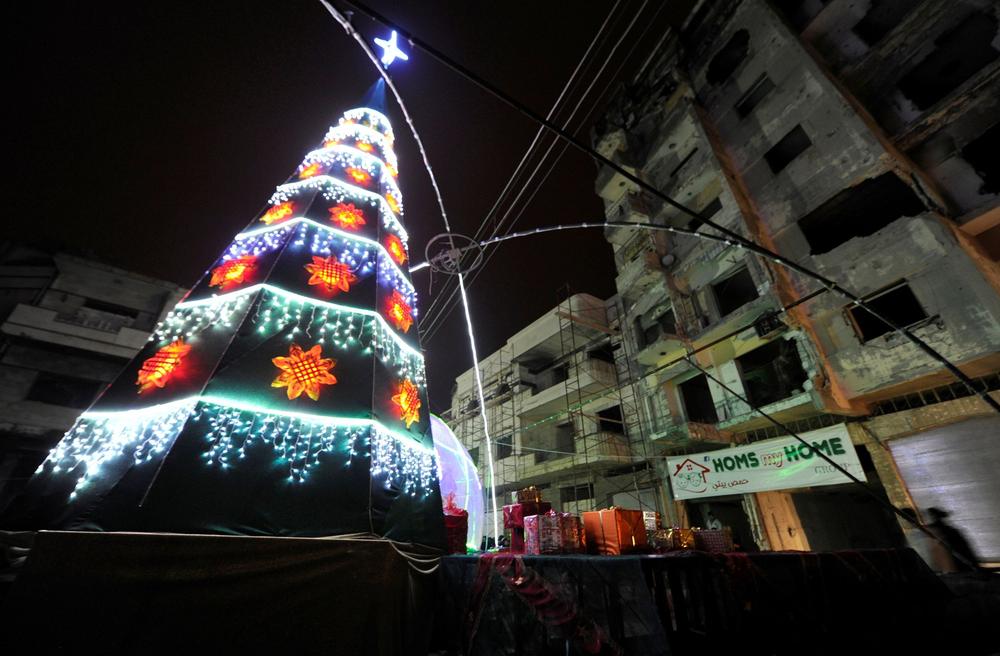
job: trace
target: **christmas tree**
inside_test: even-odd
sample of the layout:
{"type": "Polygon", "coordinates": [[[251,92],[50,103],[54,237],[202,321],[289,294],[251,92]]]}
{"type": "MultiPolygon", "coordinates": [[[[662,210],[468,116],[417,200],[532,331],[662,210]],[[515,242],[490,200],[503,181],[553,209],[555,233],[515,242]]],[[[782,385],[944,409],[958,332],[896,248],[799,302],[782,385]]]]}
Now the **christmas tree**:
{"type": "Polygon", "coordinates": [[[416,294],[408,272],[407,240],[392,127],[384,114],[368,106],[345,112],[285,184],[278,186],[265,209],[232,243],[153,333],[148,344],[58,443],[8,512],[5,524],[27,528],[310,536],[368,533],[435,546],[443,544],[441,505],[416,320],[416,294]]]}

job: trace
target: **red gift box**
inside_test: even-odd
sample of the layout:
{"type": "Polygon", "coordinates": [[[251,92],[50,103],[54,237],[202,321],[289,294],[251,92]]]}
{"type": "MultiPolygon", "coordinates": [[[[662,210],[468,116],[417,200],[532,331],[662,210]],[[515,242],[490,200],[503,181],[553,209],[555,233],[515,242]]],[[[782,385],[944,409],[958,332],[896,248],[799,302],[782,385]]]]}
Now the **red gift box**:
{"type": "Polygon", "coordinates": [[[642,511],[612,508],[605,510],[583,512],[583,518],[589,552],[605,555],[617,555],[641,550],[648,544],[642,511]]]}
{"type": "Polygon", "coordinates": [[[447,553],[467,553],[466,545],[468,530],[468,512],[455,504],[454,499],[454,493],[450,493],[447,497],[443,506],[447,553]]]}
{"type": "Polygon", "coordinates": [[[504,528],[524,528],[524,518],[531,515],[543,514],[547,512],[551,509],[551,504],[547,502],[522,502],[503,506],[503,510],[504,528]]]}

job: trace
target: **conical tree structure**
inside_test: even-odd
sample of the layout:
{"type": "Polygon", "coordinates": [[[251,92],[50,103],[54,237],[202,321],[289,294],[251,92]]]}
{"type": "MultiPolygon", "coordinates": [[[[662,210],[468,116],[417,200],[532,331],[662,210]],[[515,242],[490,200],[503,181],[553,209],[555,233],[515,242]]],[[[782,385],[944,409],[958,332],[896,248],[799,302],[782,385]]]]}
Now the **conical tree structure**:
{"type": "Polygon", "coordinates": [[[379,110],[361,108],[347,111],[286,183],[278,186],[264,212],[243,231],[153,333],[148,344],[56,446],[6,514],[7,526],[93,530],[316,536],[363,532],[435,546],[443,544],[441,509],[422,358],[416,326],[416,294],[408,272],[407,242],[391,124],[379,110]]]}

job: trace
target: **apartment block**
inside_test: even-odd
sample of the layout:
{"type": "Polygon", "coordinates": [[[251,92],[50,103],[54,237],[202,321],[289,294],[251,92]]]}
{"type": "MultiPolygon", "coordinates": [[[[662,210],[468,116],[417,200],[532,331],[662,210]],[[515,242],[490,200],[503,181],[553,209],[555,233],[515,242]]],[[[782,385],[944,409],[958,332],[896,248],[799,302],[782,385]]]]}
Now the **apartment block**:
{"type": "Polygon", "coordinates": [[[112,267],[101,262],[61,252],[52,253],[11,242],[0,247],[0,508],[15,494],[62,435],[146,342],[155,324],[187,291],[176,285],[112,267]]]}
{"type": "MultiPolygon", "coordinates": [[[[541,489],[545,500],[561,511],[578,512],[615,505],[661,511],[668,507],[655,468],[651,465],[630,370],[632,358],[620,340],[618,299],[603,300],[587,294],[567,294],[562,302],[514,335],[498,350],[480,361],[485,397],[485,412],[493,445],[493,461],[498,507],[510,502],[515,491],[532,484],[541,489]]],[[[485,483],[489,469],[484,443],[483,418],[471,368],[456,379],[450,410],[444,417],[475,460],[485,483]]]]}
{"type": "MultiPolygon", "coordinates": [[[[740,247],[713,228],[648,193],[606,165],[594,183],[610,221],[660,224],[695,234],[624,227],[609,227],[605,234],[615,253],[622,334],[638,371],[637,404],[651,449],[661,454],[706,452],[784,435],[768,416],[798,433],[840,425],[853,442],[871,490],[898,505],[947,507],[984,558],[1000,561],[1000,491],[991,472],[1000,466],[1000,418],[973,392],[1000,389],[1000,173],[996,166],[1000,112],[1000,36],[995,2],[702,1],[618,95],[596,128],[593,143],[604,156],[698,214],[848,288],[884,317],[909,330],[975,380],[977,391],[959,382],[940,362],[867,311],[813,279],[740,247]]],[[[905,529],[862,487],[852,484],[732,495],[676,504],[675,512],[692,524],[704,523],[708,511],[733,526],[745,548],[822,549],[896,545],[905,529]]]]}

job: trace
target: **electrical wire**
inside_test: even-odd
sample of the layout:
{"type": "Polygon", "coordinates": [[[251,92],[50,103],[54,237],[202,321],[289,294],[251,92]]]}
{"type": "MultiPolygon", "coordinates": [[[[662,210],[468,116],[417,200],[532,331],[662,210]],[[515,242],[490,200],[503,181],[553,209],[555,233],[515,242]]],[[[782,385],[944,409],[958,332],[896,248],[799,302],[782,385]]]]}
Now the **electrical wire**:
{"type": "MultiPolygon", "coordinates": [[[[588,61],[620,4],[620,0],[616,1],[582,56],[578,59],[578,63],[545,118],[552,119],[557,113],[564,98],[573,85],[578,74],[588,61]]],[[[494,216],[532,155],[537,145],[546,131],[542,126],[537,131],[531,143],[485,217],[478,227],[473,239],[478,239],[485,230],[490,218],[494,216]]],[[[455,296],[456,288],[452,287],[447,293],[446,298],[444,289],[436,295],[425,314],[425,320],[421,322],[421,334],[429,341],[435,334],[440,312],[448,306],[446,317],[454,306],[448,307],[455,296]]],[[[568,126],[578,110],[581,103],[587,97],[606,66],[635,22],[636,14],[604,60],[603,64],[583,93],[564,124],[568,126]]],[[[507,217],[548,156],[557,141],[553,141],[530,174],[502,217],[494,223],[491,238],[499,233],[507,217]]],[[[537,191],[551,173],[551,167],[529,199],[522,207],[518,219],[537,191]]],[[[470,286],[479,274],[475,273],[469,281],[470,286]]],[[[552,167],[558,162],[558,157],[552,167]]]]}
{"type": "MultiPolygon", "coordinates": [[[[590,108],[580,122],[580,126],[585,126],[621,72],[622,68],[629,62],[636,48],[644,39],[655,23],[665,4],[659,3],[652,15],[646,21],[646,25],[638,37],[632,40],[632,44],[605,86],[598,96],[590,104],[590,108]]],[[[564,123],[564,127],[568,127],[571,121],[623,41],[646,6],[644,2],[615,44],[591,83],[575,105],[571,114],[564,123]]],[[[526,201],[522,204],[516,216],[509,222],[508,229],[512,228],[520,219],[568,149],[570,145],[563,143],[554,160],[526,201]]],[[[439,332],[441,326],[454,309],[453,292],[445,302],[448,306],[440,312],[428,331],[426,338],[428,342],[439,332]]],[[[554,139],[525,183],[529,184],[552,150],[559,141],[554,139]]],[[[479,270],[470,277],[469,286],[473,284],[497,251],[487,254],[486,260],[480,265],[479,270]]],[[[501,228],[502,220],[497,226],[491,237],[495,237],[501,228]]],[[[543,132],[545,128],[540,128],[539,133],[543,132]]],[[[507,213],[513,209],[513,204],[507,213]]],[[[516,197],[513,202],[518,202],[516,197]]]]}
{"type": "Polygon", "coordinates": [[[749,250],[819,282],[832,291],[849,300],[856,306],[861,307],[878,320],[900,334],[926,354],[938,362],[990,406],[995,412],[1000,413],[1000,402],[992,398],[984,385],[982,389],[976,386],[975,382],[948,359],[907,328],[898,326],[883,314],[870,306],[861,298],[827,277],[758,244],[729,229],[714,222],[681,203],[606,157],[483,78],[413,34],[397,25],[358,0],[344,0],[350,5],[403,36],[412,46],[418,48],[477,86],[548,129],[581,151],[663,202],[691,217],[700,225],[708,225],[749,250]]]}

